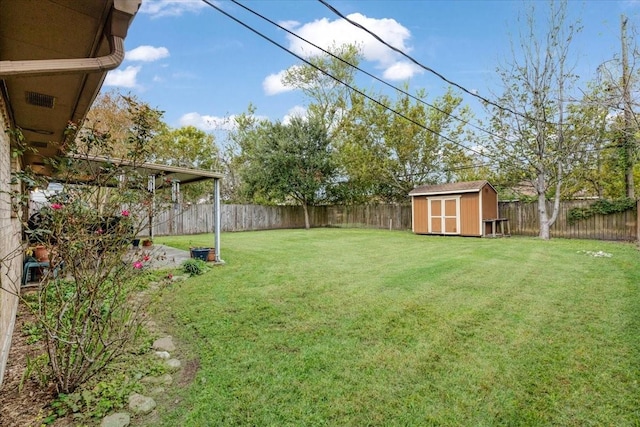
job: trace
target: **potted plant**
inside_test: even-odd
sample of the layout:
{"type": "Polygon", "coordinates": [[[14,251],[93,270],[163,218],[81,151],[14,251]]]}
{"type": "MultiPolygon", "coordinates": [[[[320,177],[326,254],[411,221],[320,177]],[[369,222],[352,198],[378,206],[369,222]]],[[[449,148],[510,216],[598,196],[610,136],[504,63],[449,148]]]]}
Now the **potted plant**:
{"type": "Polygon", "coordinates": [[[140,243],[140,240],[142,240],[138,238],[134,238],[133,240],[132,238],[132,245],[134,248],[138,248],[140,243]]]}
{"type": "Polygon", "coordinates": [[[144,239],[142,243],[143,247],[148,247],[152,246],[153,243],[152,239],[144,239]]]}
{"type": "Polygon", "coordinates": [[[206,262],[209,255],[210,248],[200,247],[195,247],[190,249],[191,258],[199,259],[206,262]]]}

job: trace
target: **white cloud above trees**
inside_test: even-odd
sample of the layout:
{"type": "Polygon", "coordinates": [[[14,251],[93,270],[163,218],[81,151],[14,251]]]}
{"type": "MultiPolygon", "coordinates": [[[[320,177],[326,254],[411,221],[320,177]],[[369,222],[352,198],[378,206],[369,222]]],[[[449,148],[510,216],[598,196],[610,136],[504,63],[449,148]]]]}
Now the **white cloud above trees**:
{"type": "MultiPolygon", "coordinates": [[[[199,0],[143,0],[139,13],[148,14],[155,18],[176,16],[180,16],[186,13],[197,13],[207,5],[199,0]]],[[[220,2],[213,1],[213,3],[217,4],[220,2]]]]}
{"type": "Polygon", "coordinates": [[[110,71],[107,75],[104,82],[104,86],[113,86],[129,88],[134,88],[138,86],[137,81],[137,76],[141,69],[141,66],[127,66],[124,70],[118,69],[110,71]]]}
{"type": "Polygon", "coordinates": [[[126,52],[125,56],[125,60],[145,62],[151,62],[156,61],[160,59],[166,58],[170,56],[169,51],[166,47],[156,47],[147,45],[143,45],[126,52]]]}
{"type": "MultiPolygon", "coordinates": [[[[385,79],[398,81],[408,79],[423,71],[417,66],[402,60],[401,55],[389,48],[369,34],[342,19],[331,20],[324,18],[302,24],[295,21],[285,21],[280,24],[303,38],[326,50],[332,47],[347,44],[352,44],[359,47],[365,60],[373,63],[376,68],[382,70],[382,75],[385,79]]],[[[408,43],[411,37],[410,31],[396,20],[385,18],[381,19],[371,18],[359,13],[353,13],[346,17],[362,25],[380,37],[392,46],[408,54],[412,49],[408,43]]],[[[324,53],[294,36],[287,34],[288,48],[295,53],[306,58],[324,53]]],[[[263,88],[266,95],[273,95],[292,90],[292,88],[284,86],[280,80],[284,74],[285,70],[267,76],[263,82],[263,88]]]]}

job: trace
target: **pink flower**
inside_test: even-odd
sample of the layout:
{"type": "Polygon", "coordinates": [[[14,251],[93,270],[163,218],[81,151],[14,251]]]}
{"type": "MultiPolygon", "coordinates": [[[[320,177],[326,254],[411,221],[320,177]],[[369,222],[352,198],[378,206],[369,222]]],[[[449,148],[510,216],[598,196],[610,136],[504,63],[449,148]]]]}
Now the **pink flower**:
{"type": "Polygon", "coordinates": [[[136,269],[141,269],[143,266],[142,262],[138,261],[137,261],[133,263],[133,267],[136,269]]]}
{"type": "Polygon", "coordinates": [[[94,232],[99,235],[100,235],[104,233],[104,231],[100,228],[101,229],[98,229],[94,232]]]}
{"type": "Polygon", "coordinates": [[[63,205],[60,203],[52,203],[50,207],[51,207],[51,209],[57,210],[62,209],[63,205]]]}
{"type": "Polygon", "coordinates": [[[144,261],[148,261],[150,260],[150,256],[148,255],[144,255],[143,260],[144,261]]]}
{"type": "Polygon", "coordinates": [[[127,217],[130,215],[130,211],[125,209],[126,210],[122,210],[121,213],[122,216],[127,217]]]}
{"type": "Polygon", "coordinates": [[[173,274],[171,273],[170,272],[167,276],[168,279],[172,279],[173,278],[173,274]]]}

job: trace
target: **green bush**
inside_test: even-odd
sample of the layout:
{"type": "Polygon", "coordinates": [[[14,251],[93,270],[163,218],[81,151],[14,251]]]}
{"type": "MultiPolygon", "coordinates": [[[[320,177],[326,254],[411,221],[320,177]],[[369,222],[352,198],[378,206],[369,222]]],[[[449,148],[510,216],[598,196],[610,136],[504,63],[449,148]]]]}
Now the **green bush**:
{"type": "Polygon", "coordinates": [[[569,210],[567,217],[569,224],[573,224],[578,221],[587,219],[597,214],[601,215],[605,215],[622,212],[636,208],[636,200],[629,198],[620,198],[622,199],[608,200],[602,199],[598,200],[588,207],[584,208],[574,208],[569,210]]]}
{"type": "Polygon", "coordinates": [[[187,259],[182,264],[183,271],[191,276],[201,275],[210,269],[206,262],[199,259],[187,259]]]}

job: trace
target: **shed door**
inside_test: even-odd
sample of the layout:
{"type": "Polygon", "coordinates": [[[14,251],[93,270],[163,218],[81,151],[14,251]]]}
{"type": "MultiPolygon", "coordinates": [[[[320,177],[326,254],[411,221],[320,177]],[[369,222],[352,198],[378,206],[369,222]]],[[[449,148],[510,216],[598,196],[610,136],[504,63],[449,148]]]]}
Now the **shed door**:
{"type": "Polygon", "coordinates": [[[460,197],[449,197],[447,198],[435,198],[429,199],[429,232],[439,234],[460,234],[460,222],[459,213],[460,197]]]}

